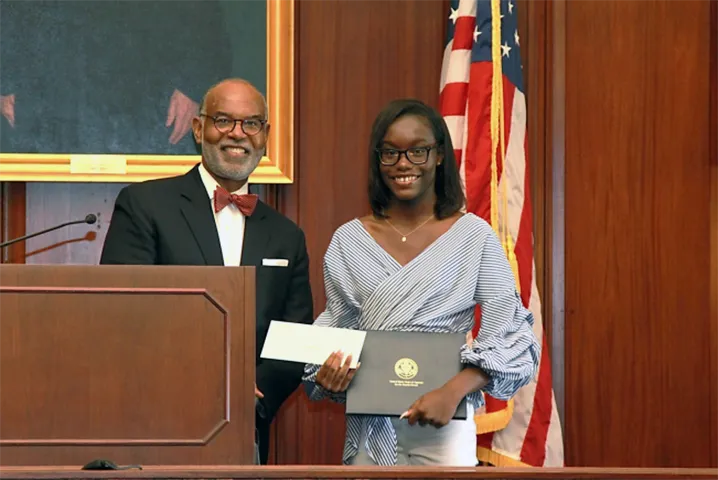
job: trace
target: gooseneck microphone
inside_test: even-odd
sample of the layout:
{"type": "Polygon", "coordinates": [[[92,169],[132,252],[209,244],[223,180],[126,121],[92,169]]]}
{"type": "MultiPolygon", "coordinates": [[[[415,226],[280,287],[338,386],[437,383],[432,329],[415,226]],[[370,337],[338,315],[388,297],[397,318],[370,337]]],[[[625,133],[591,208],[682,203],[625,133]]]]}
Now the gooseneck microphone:
{"type": "Polygon", "coordinates": [[[88,214],[84,219],[63,223],[41,231],[30,234],[7,241],[0,244],[0,248],[3,248],[18,242],[31,238],[68,226],[78,224],[87,224],[91,225],[97,222],[97,216],[94,214],[88,214]]]}

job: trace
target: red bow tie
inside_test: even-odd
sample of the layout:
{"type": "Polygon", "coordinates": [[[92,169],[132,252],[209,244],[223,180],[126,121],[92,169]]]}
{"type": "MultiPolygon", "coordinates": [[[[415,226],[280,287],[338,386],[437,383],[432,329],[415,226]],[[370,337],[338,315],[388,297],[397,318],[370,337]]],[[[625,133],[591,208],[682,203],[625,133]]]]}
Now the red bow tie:
{"type": "Polygon", "coordinates": [[[242,214],[246,216],[251,216],[255,209],[258,201],[258,196],[255,194],[247,194],[243,195],[231,194],[225,189],[221,187],[217,187],[214,192],[214,211],[218,212],[231,203],[235,204],[242,214]]]}

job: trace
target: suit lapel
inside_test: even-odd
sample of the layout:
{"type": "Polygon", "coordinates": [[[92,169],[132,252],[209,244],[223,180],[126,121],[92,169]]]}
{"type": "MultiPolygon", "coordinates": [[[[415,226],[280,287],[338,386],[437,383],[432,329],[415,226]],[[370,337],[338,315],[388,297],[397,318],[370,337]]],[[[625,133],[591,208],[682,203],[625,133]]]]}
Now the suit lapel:
{"type": "Polygon", "coordinates": [[[207,265],[224,265],[220,242],[210,200],[199,175],[198,166],[196,166],[183,177],[180,190],[180,209],[192,232],[207,265]]]}
{"type": "Polygon", "coordinates": [[[266,215],[268,207],[260,201],[257,206],[252,216],[246,218],[242,257],[241,262],[241,266],[261,266],[262,259],[267,245],[270,239],[270,225],[266,215]]]}

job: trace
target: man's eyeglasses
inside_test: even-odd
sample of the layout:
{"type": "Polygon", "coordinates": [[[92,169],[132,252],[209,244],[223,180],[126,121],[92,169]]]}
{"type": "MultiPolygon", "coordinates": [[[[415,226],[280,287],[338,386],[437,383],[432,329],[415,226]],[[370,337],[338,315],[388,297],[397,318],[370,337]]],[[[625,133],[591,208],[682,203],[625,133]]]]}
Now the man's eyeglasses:
{"type": "Polygon", "coordinates": [[[414,147],[405,150],[393,149],[376,149],[381,164],[387,166],[393,166],[398,162],[402,155],[405,155],[406,157],[412,164],[419,165],[426,163],[432,149],[437,148],[437,145],[432,145],[430,146],[414,147]]]}
{"type": "Polygon", "coordinates": [[[258,134],[264,127],[268,120],[256,118],[240,119],[235,119],[223,116],[213,116],[204,114],[200,114],[199,117],[206,117],[211,119],[215,127],[220,133],[227,134],[231,132],[236,128],[236,124],[239,123],[241,129],[246,135],[251,136],[258,134]]]}

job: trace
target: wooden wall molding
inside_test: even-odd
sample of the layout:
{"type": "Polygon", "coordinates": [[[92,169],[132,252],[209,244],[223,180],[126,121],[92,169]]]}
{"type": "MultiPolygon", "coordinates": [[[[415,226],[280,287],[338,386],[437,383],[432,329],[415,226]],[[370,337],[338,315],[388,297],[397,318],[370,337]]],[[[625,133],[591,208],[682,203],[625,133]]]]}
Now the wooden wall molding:
{"type": "Polygon", "coordinates": [[[712,1],[711,6],[711,41],[710,70],[711,100],[710,131],[712,136],[711,147],[711,165],[710,169],[711,185],[711,224],[710,229],[711,249],[710,271],[711,269],[710,306],[711,372],[709,377],[712,385],[711,391],[710,404],[714,406],[711,410],[711,435],[712,465],[718,465],[718,408],[714,407],[718,404],[718,2],[712,1]]]}
{"type": "Polygon", "coordinates": [[[551,344],[553,382],[557,406],[564,430],[565,441],[565,407],[567,394],[565,379],[565,246],[565,150],[566,122],[565,118],[566,26],[566,0],[554,0],[549,2],[547,20],[548,43],[544,62],[547,67],[546,92],[544,134],[546,141],[545,167],[547,172],[546,179],[546,193],[544,197],[547,227],[545,231],[547,249],[548,267],[544,274],[550,295],[546,295],[549,305],[550,324],[552,329],[551,344]]]}

